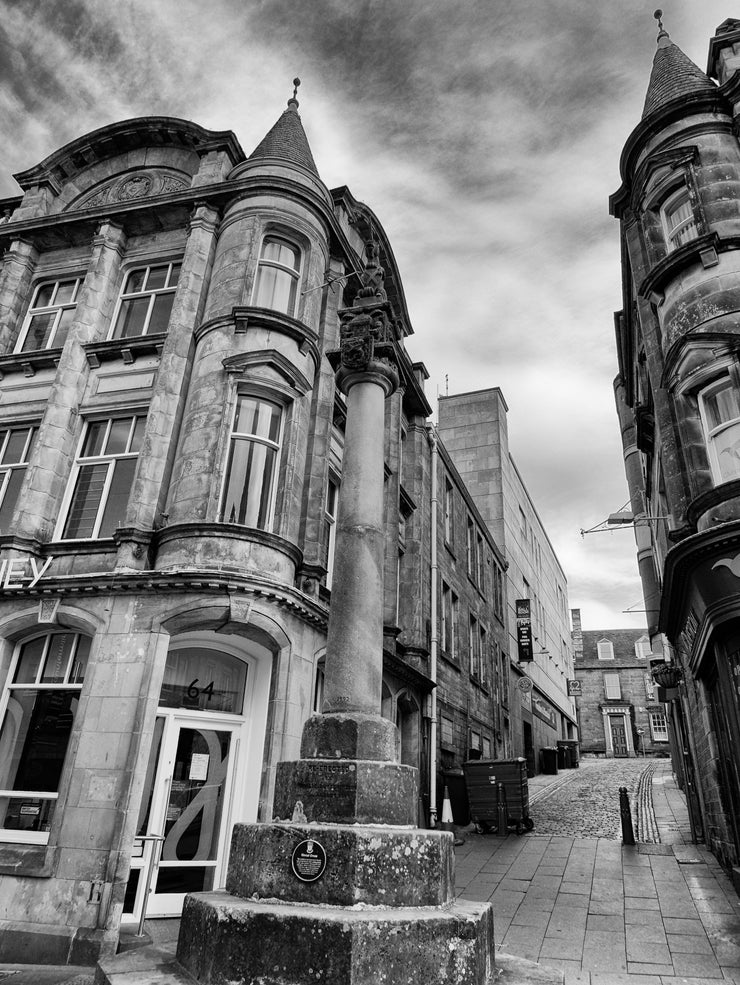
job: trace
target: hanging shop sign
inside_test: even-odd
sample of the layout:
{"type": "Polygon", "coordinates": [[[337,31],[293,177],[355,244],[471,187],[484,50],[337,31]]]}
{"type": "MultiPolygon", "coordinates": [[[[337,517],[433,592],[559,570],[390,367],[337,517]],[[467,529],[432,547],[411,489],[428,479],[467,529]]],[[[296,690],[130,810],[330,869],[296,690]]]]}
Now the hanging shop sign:
{"type": "Polygon", "coordinates": [[[531,612],[531,606],[530,599],[517,599],[515,603],[517,634],[518,658],[519,662],[529,662],[533,660],[532,645],[531,612]]]}
{"type": "Polygon", "coordinates": [[[580,680],[572,679],[567,679],[567,692],[569,696],[582,696],[582,683],[580,680]]]}
{"type": "Polygon", "coordinates": [[[33,588],[45,574],[53,560],[53,556],[43,560],[25,556],[14,557],[0,561],[0,589],[5,590],[24,589],[33,588]]]}

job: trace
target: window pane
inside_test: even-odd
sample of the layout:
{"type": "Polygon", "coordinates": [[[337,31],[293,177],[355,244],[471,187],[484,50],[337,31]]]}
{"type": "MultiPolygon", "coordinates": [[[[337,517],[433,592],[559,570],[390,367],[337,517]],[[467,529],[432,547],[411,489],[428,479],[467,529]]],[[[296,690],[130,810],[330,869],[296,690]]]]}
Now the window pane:
{"type": "Polygon", "coordinates": [[[113,476],[98,536],[103,537],[110,537],[125,519],[126,509],[132,485],[137,459],[133,458],[119,460],[115,462],[113,476]]]}
{"type": "MultiPolygon", "coordinates": [[[[10,471],[10,475],[0,507],[0,533],[9,533],[13,515],[22,484],[25,472],[25,468],[16,468],[10,471]]],[[[0,473],[0,484],[2,481],[2,477],[3,473],[0,473]]]]}
{"type": "Polygon", "coordinates": [[[112,420],[107,442],[105,448],[105,454],[110,455],[124,454],[127,450],[129,436],[131,429],[132,417],[126,417],[112,420]]]}
{"type": "Polygon", "coordinates": [[[149,307],[150,297],[146,296],[126,300],[122,302],[113,336],[114,339],[127,338],[142,335],[149,307]]]}
{"type": "Polygon", "coordinates": [[[13,681],[15,683],[35,683],[38,671],[47,637],[40,637],[26,643],[22,646],[13,681]]]}
{"type": "Polygon", "coordinates": [[[50,636],[49,647],[40,683],[48,684],[59,683],[65,683],[71,654],[75,639],[75,634],[65,633],[57,633],[50,636]]]}
{"type": "Polygon", "coordinates": [[[151,291],[161,289],[165,287],[168,270],[168,266],[164,265],[150,268],[146,284],[146,290],[151,291]]]}
{"type": "Polygon", "coordinates": [[[63,538],[77,538],[92,537],[98,510],[108,471],[108,463],[89,465],[80,467],[64,531],[63,538]]]}
{"type": "Polygon", "coordinates": [[[235,657],[207,647],[189,647],[168,653],[164,678],[160,695],[160,706],[175,708],[186,708],[241,714],[247,674],[247,663],[235,657]]]}
{"type": "Polygon", "coordinates": [[[0,789],[53,792],[57,790],[79,696],[78,691],[18,689],[11,692],[7,710],[0,735],[0,789]]]}
{"type": "Polygon", "coordinates": [[[15,428],[10,430],[8,440],[2,456],[2,464],[17,463],[23,462],[28,460],[28,456],[24,456],[25,448],[29,433],[30,428],[15,428]]]}
{"type": "Polygon", "coordinates": [[[261,265],[258,269],[256,290],[253,303],[257,306],[269,308],[289,314],[293,312],[297,282],[294,276],[287,272],[276,267],[261,265]]]}
{"type": "Polygon", "coordinates": [[[168,282],[168,287],[175,287],[178,285],[181,268],[181,263],[175,263],[171,265],[171,270],[168,282]]]}
{"type": "Polygon", "coordinates": [[[46,800],[38,798],[24,797],[18,798],[0,797],[0,828],[27,831],[50,831],[51,821],[57,800],[46,800]]]}
{"type": "Polygon", "coordinates": [[[54,320],[56,316],[56,311],[34,315],[31,320],[29,326],[21,351],[25,352],[44,348],[50,335],[54,320]]]}
{"type": "Polygon", "coordinates": [[[73,684],[81,684],[84,680],[84,678],[90,653],[91,641],[88,637],[80,636],[70,672],[68,683],[73,684]]]}
{"type": "Polygon", "coordinates": [[[720,432],[712,439],[715,447],[722,480],[725,481],[740,476],[740,422],[730,425],[720,432]]]}
{"type": "Polygon", "coordinates": [[[68,336],[70,327],[74,320],[76,309],[71,307],[62,310],[59,320],[57,324],[52,343],[54,347],[63,347],[68,336]]]}
{"type": "Polygon", "coordinates": [[[136,418],[136,420],[129,450],[133,453],[137,453],[140,451],[143,439],[146,421],[146,417],[140,416],[136,418]]]}
{"type": "Polygon", "coordinates": [[[163,333],[167,330],[174,299],[174,293],[166,293],[155,296],[152,314],[147,330],[148,334],[163,333]]]}
{"type": "Polygon", "coordinates": [[[126,294],[134,293],[142,291],[146,274],[146,268],[143,268],[132,271],[129,275],[126,284],[124,292],[126,294]]]}
{"type": "Polygon", "coordinates": [[[234,428],[234,432],[262,437],[277,443],[279,438],[281,414],[281,406],[253,398],[241,396],[239,400],[234,428]]]}
{"type": "Polygon", "coordinates": [[[243,439],[233,439],[227,475],[227,486],[224,505],[223,518],[226,522],[241,523],[250,526],[264,528],[268,525],[273,473],[277,457],[276,450],[255,442],[243,439]]]}
{"type": "Polygon", "coordinates": [[[740,404],[738,400],[738,394],[729,381],[726,385],[706,395],[704,399],[710,429],[740,417],[740,404]]]}
{"type": "Polygon", "coordinates": [[[108,420],[94,421],[88,423],[85,440],[81,454],[81,457],[95,457],[101,455],[103,451],[103,447],[107,431],[108,420]]]}
{"type": "Polygon", "coordinates": [[[299,266],[299,254],[298,250],[286,241],[271,237],[267,237],[263,243],[261,258],[267,260],[273,261],[292,268],[297,271],[299,266]]]}
{"type": "Polygon", "coordinates": [[[73,302],[74,298],[77,281],[75,280],[61,282],[59,283],[56,295],[54,299],[54,303],[59,306],[73,302]]]}
{"type": "Polygon", "coordinates": [[[40,286],[32,307],[35,309],[50,306],[54,290],[56,285],[54,281],[40,286]]]}

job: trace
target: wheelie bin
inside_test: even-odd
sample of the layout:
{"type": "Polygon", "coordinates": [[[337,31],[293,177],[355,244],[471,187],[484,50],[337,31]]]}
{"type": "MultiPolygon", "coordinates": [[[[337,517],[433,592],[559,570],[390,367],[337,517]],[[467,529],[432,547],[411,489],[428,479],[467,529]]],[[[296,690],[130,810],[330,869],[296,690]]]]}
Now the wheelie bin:
{"type": "Polygon", "coordinates": [[[529,815],[527,764],[524,757],[510,760],[485,760],[467,761],[463,765],[471,818],[479,831],[488,832],[498,827],[499,788],[502,788],[506,803],[509,826],[516,829],[517,834],[532,830],[535,824],[529,815]]]}

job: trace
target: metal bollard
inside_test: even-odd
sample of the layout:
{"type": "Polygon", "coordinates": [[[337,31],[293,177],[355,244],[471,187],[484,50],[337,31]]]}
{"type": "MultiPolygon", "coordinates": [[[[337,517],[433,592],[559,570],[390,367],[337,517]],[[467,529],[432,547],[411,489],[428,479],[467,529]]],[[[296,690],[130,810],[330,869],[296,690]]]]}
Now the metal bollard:
{"type": "Polygon", "coordinates": [[[622,836],[623,843],[629,845],[635,845],[635,840],[632,822],[631,811],[627,789],[623,785],[619,790],[622,836]]]}
{"type": "Polygon", "coordinates": [[[505,837],[508,833],[508,812],[506,798],[506,791],[503,783],[497,784],[497,833],[505,837]]]}

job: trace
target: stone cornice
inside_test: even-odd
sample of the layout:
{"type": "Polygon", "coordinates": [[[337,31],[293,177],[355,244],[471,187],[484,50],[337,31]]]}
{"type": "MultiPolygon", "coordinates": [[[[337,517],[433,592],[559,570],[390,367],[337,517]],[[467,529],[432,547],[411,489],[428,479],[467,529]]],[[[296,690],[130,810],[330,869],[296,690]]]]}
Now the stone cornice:
{"type": "Polygon", "coordinates": [[[669,253],[654,266],[638,287],[638,295],[649,300],[664,290],[668,282],[684,269],[694,263],[701,263],[701,254],[712,249],[717,254],[740,249],[740,236],[722,237],[717,232],[710,232],[689,241],[677,249],[669,253]]]}
{"type": "Polygon", "coordinates": [[[0,599],[35,599],[53,596],[72,597],[117,594],[165,593],[210,595],[241,593],[253,598],[265,600],[291,612],[309,624],[325,630],[328,622],[328,608],[293,587],[255,576],[208,570],[190,570],[175,569],[164,571],[105,571],[74,575],[46,576],[32,588],[7,590],[0,588],[0,599]]]}

